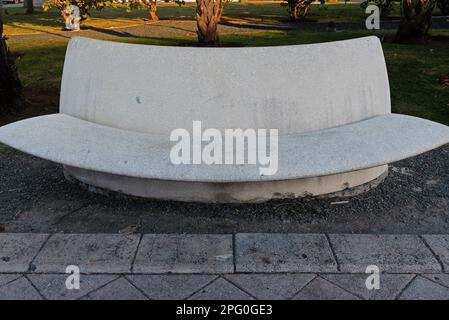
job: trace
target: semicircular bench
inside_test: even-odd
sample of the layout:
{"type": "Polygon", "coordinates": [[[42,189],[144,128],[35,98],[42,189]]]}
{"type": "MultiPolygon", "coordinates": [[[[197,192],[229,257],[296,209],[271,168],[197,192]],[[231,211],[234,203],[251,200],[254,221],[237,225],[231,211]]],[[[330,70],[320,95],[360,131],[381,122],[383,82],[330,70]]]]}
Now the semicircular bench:
{"type": "Polygon", "coordinates": [[[36,156],[63,164],[66,177],[93,186],[144,197],[190,201],[219,202],[253,202],[279,198],[326,194],[362,185],[385,176],[389,163],[419,154],[449,143],[449,128],[440,124],[411,116],[391,114],[390,96],[387,72],[381,45],[376,36],[357,39],[309,45],[245,48],[209,48],[167,47],[116,43],[75,37],[69,43],[64,66],[59,113],[20,121],[0,128],[0,142],[36,156]],[[278,128],[278,171],[273,175],[261,175],[256,165],[174,165],[170,159],[170,133],[177,128],[190,129],[194,120],[200,120],[204,128],[223,130],[230,128],[278,128]]]}

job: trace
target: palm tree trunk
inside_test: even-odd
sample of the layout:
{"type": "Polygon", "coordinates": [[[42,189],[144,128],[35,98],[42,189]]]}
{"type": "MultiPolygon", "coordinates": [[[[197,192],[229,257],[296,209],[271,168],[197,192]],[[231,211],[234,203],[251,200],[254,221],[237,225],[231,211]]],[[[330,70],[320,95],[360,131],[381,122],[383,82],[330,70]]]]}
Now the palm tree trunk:
{"type": "Polygon", "coordinates": [[[25,0],[26,10],[26,14],[33,14],[34,12],[34,1],[32,0],[25,0]]]}
{"type": "Polygon", "coordinates": [[[222,11],[222,6],[220,10],[221,3],[225,0],[196,0],[197,4],[197,13],[196,17],[197,23],[197,29],[198,41],[200,46],[216,46],[219,44],[218,27],[218,23],[221,17],[222,11]]]}
{"type": "Polygon", "coordinates": [[[6,38],[3,34],[2,7],[2,1],[0,1],[0,116],[7,114],[13,111],[19,111],[22,86],[18,76],[14,60],[11,56],[9,49],[6,42],[6,38]]]}
{"type": "Polygon", "coordinates": [[[147,0],[147,5],[151,21],[158,21],[159,19],[157,15],[157,0],[147,0]]]}
{"type": "Polygon", "coordinates": [[[400,43],[413,42],[422,42],[426,40],[428,32],[431,26],[432,15],[432,11],[435,5],[435,0],[402,0],[401,5],[401,21],[396,36],[395,41],[400,43]]]}
{"type": "Polygon", "coordinates": [[[288,7],[290,16],[290,20],[298,22],[302,20],[308,13],[313,0],[288,0],[288,7]]]}
{"type": "Polygon", "coordinates": [[[226,4],[226,0],[221,0],[219,3],[218,14],[217,12],[218,20],[219,21],[220,21],[223,13],[225,4],[226,4]]]}

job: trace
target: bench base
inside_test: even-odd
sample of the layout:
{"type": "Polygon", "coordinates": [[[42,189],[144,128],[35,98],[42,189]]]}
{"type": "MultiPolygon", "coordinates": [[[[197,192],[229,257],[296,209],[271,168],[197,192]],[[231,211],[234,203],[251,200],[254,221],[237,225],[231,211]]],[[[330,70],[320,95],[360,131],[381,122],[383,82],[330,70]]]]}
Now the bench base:
{"type": "Polygon", "coordinates": [[[110,174],[87,170],[68,166],[64,166],[64,175],[68,180],[80,182],[88,186],[90,191],[99,191],[103,189],[140,197],[169,200],[195,202],[218,203],[232,203],[263,202],[268,200],[323,195],[355,195],[366,191],[376,186],[386,177],[388,170],[388,164],[377,167],[344,173],[318,177],[275,181],[253,182],[216,183],[204,182],[191,182],[164,180],[136,178],[110,174]]]}

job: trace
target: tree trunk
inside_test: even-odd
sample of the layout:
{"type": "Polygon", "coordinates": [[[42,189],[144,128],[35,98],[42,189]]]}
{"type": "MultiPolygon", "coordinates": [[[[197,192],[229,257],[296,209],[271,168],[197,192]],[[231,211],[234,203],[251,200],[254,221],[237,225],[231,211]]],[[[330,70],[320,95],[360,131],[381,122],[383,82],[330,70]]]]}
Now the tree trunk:
{"type": "Polygon", "coordinates": [[[147,5],[151,21],[158,21],[159,19],[157,15],[157,0],[147,0],[147,5]]]}
{"type": "Polygon", "coordinates": [[[415,42],[423,42],[426,40],[428,32],[431,26],[432,15],[432,11],[435,5],[435,0],[402,0],[401,5],[401,21],[396,36],[395,41],[400,43],[415,42]]]}
{"type": "Polygon", "coordinates": [[[0,116],[16,111],[20,111],[20,99],[22,88],[17,72],[14,59],[11,55],[6,42],[6,38],[3,34],[2,7],[2,3],[0,0],[0,116]]]}
{"type": "Polygon", "coordinates": [[[34,14],[34,4],[33,0],[23,0],[25,1],[26,9],[26,14],[34,14]]]}
{"type": "Polygon", "coordinates": [[[197,4],[197,13],[196,17],[197,23],[197,32],[199,44],[201,46],[217,46],[219,43],[218,30],[217,32],[218,23],[220,19],[222,11],[220,7],[223,0],[196,0],[197,4]]]}
{"type": "Polygon", "coordinates": [[[220,21],[223,13],[226,0],[222,0],[220,1],[219,2],[219,6],[217,15],[218,19],[218,23],[220,21]]]}
{"type": "Polygon", "coordinates": [[[290,17],[291,20],[297,22],[301,21],[308,13],[313,0],[288,0],[288,5],[290,17]]]}

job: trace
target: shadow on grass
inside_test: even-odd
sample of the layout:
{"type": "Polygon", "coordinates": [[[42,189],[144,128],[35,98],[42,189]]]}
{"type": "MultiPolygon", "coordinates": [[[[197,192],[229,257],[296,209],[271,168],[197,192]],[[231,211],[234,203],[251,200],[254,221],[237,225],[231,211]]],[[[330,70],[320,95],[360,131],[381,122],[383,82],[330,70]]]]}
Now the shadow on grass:
{"type": "MultiPolygon", "coordinates": [[[[58,31],[47,31],[45,30],[28,27],[16,25],[14,24],[10,24],[10,26],[12,26],[15,28],[34,32],[43,33],[59,37],[67,39],[70,39],[71,37],[72,36],[67,36],[60,33],[63,31],[62,28],[58,31]]],[[[69,32],[68,30],[67,32],[69,32]]]]}
{"type": "Polygon", "coordinates": [[[90,30],[95,32],[112,36],[122,38],[137,38],[137,39],[141,38],[145,38],[147,37],[135,35],[125,31],[119,31],[112,29],[105,29],[92,26],[86,26],[82,28],[83,31],[87,31],[90,30]]]}
{"type": "Polygon", "coordinates": [[[27,23],[38,26],[56,28],[61,27],[62,23],[62,17],[55,12],[47,12],[37,11],[31,15],[27,15],[18,13],[6,15],[4,17],[4,23],[11,26],[18,27],[17,24],[20,23],[27,23]]]}
{"type": "Polygon", "coordinates": [[[440,42],[444,44],[445,45],[447,45],[449,41],[449,34],[436,34],[432,35],[432,33],[429,38],[430,41],[434,42],[440,42]]]}
{"type": "MultiPolygon", "coordinates": [[[[165,28],[170,29],[183,31],[191,34],[196,35],[196,31],[180,27],[167,25],[158,25],[159,28],[165,28]]],[[[188,21],[190,20],[185,20],[188,21]]]]}
{"type": "Polygon", "coordinates": [[[248,29],[257,30],[274,31],[283,30],[289,30],[295,27],[288,23],[284,23],[279,21],[271,22],[273,23],[267,22],[256,22],[252,20],[241,19],[238,21],[232,20],[232,18],[228,18],[226,17],[219,22],[220,25],[236,28],[248,29]],[[244,20],[244,24],[239,21],[244,20]]]}
{"type": "Polygon", "coordinates": [[[139,37],[131,36],[133,37],[111,40],[114,41],[127,43],[134,44],[157,45],[163,46],[196,47],[198,46],[197,39],[196,37],[187,38],[185,37],[149,37],[147,36],[143,37],[139,37]]]}
{"type": "Polygon", "coordinates": [[[5,145],[0,143],[0,158],[3,155],[7,155],[13,153],[14,149],[11,148],[5,145]]]}

